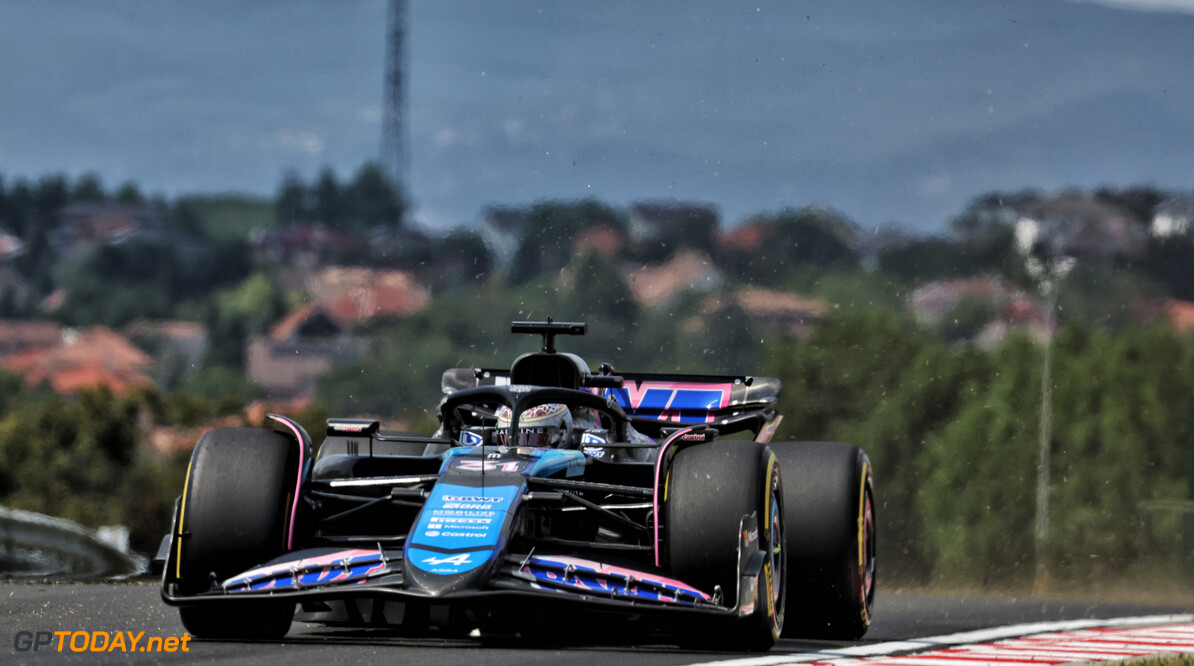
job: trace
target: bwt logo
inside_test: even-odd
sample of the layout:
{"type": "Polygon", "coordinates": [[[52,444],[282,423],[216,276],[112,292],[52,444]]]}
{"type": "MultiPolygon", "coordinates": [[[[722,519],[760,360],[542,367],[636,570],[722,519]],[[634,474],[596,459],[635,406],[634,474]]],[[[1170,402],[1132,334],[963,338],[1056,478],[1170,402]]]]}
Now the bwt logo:
{"type": "Polygon", "coordinates": [[[14,649],[19,652],[38,651],[45,646],[57,652],[71,651],[76,652],[173,652],[180,650],[188,653],[190,635],[164,637],[158,636],[145,637],[145,632],[119,631],[112,632],[102,631],[19,631],[15,634],[14,649]]]}

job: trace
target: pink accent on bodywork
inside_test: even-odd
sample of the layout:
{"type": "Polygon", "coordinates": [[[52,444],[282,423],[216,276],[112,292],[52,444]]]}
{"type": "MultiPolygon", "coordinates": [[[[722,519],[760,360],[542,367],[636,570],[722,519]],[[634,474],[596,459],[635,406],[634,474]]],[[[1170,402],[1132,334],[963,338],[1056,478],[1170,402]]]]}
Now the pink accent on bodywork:
{"type": "Polygon", "coordinates": [[[299,456],[293,503],[291,509],[287,537],[287,548],[292,550],[295,519],[299,502],[304,466],[305,444],[303,436],[294,423],[288,419],[274,414],[269,414],[268,418],[283,424],[293,433],[299,449],[299,456]]]}
{"type": "MultiPolygon", "coordinates": [[[[317,580],[305,582],[320,585],[337,582],[350,576],[350,571],[342,567],[353,558],[371,557],[379,559],[364,573],[364,577],[384,569],[387,563],[379,551],[353,549],[337,552],[321,556],[290,561],[255,569],[223,582],[225,589],[242,585],[246,588],[240,591],[255,591],[279,589],[280,576],[290,573],[292,577],[300,570],[305,576],[317,572],[317,580]],[[269,578],[265,586],[254,588],[254,579],[269,578]],[[308,571],[313,568],[319,571],[308,571]]],[[[362,578],[355,583],[363,583],[366,578],[362,578]]]]}
{"type": "Polygon", "coordinates": [[[692,432],[692,428],[686,428],[673,433],[659,448],[659,452],[655,468],[655,474],[653,499],[655,567],[661,566],[661,552],[659,534],[660,510],[660,496],[661,492],[660,481],[660,476],[665,454],[668,447],[682,435],[692,432]]]}
{"type": "Polygon", "coordinates": [[[645,582],[672,586],[680,589],[705,599],[710,599],[709,595],[681,581],[622,567],[612,566],[597,562],[574,557],[562,556],[535,556],[533,560],[543,562],[550,562],[587,568],[600,573],[627,576],[636,580],[645,582]]]}
{"type": "Polygon", "coordinates": [[[239,575],[235,578],[244,578],[264,576],[270,576],[289,571],[293,568],[300,568],[310,566],[327,566],[339,563],[346,558],[365,556],[378,555],[380,551],[374,550],[351,549],[314,557],[284,562],[252,570],[239,575]]]}

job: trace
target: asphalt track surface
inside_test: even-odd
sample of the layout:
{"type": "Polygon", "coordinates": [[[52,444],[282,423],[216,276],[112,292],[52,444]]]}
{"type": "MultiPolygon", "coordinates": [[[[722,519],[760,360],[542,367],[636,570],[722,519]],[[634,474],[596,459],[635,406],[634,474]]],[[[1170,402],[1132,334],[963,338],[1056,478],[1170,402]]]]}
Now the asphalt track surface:
{"type": "MultiPolygon", "coordinates": [[[[40,632],[131,632],[140,636],[139,649],[152,637],[182,637],[184,632],[176,610],[161,603],[156,579],[114,584],[68,584],[0,583],[0,664],[221,662],[257,664],[358,663],[385,661],[414,665],[454,666],[552,664],[586,665],[615,663],[621,666],[689,664],[741,656],[730,653],[683,651],[665,644],[619,645],[615,637],[601,644],[534,645],[514,640],[492,645],[470,640],[401,637],[391,632],[345,630],[295,623],[285,640],[259,643],[190,640],[185,653],[179,647],[173,652],[73,652],[68,643],[58,652],[58,640],[35,651],[28,647],[28,635],[40,632]],[[18,649],[23,638],[26,649],[18,649]]],[[[1115,603],[1054,599],[935,595],[919,593],[880,593],[877,598],[875,620],[865,640],[857,644],[783,639],[772,651],[783,655],[851,645],[904,640],[1020,623],[1194,612],[1194,603],[1115,603]]],[[[568,622],[566,617],[544,618],[545,622],[568,622]]],[[[82,647],[83,635],[76,638],[76,647],[82,647]]]]}

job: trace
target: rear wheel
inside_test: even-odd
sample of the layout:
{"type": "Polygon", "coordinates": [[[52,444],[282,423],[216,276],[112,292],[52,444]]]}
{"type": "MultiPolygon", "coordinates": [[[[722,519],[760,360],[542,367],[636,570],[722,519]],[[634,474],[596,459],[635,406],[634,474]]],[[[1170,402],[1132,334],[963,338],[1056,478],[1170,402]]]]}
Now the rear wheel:
{"type": "MultiPolygon", "coordinates": [[[[290,510],[297,476],[298,447],[294,441],[274,431],[245,428],[223,428],[207,431],[199,441],[192,456],[183,496],[179,532],[182,536],[174,576],[182,594],[197,594],[210,590],[218,582],[285,553],[288,546],[290,510]]],[[[294,611],[294,604],[250,604],[220,603],[212,605],[181,606],[180,615],[185,628],[193,635],[206,638],[279,638],[287,633],[294,611]]]]}
{"type": "Polygon", "coordinates": [[[869,627],[873,609],[876,576],[876,526],[873,481],[869,459],[859,447],[837,442],[784,442],[771,444],[782,466],[784,477],[787,537],[792,604],[784,631],[785,636],[845,640],[861,639],[869,627]]]}
{"type": "Polygon", "coordinates": [[[714,626],[698,622],[675,628],[675,637],[682,646],[706,649],[768,650],[778,639],[783,626],[786,591],[786,555],[784,535],[784,500],[778,463],[769,448],[755,442],[727,441],[692,446],[677,453],[671,464],[665,485],[664,512],[666,565],[677,578],[711,594],[717,586],[729,606],[739,601],[739,545],[742,539],[742,518],[753,513],[757,517],[759,547],[764,555],[763,570],[757,578],[753,610],[745,617],[734,618],[714,626]]]}

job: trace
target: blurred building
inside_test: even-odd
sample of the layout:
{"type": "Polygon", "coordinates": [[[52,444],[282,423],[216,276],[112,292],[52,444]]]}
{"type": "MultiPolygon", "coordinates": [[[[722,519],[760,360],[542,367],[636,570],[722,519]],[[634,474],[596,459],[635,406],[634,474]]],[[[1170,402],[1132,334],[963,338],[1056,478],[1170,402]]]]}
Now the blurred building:
{"type": "Polygon", "coordinates": [[[364,249],[364,244],[359,240],[340,233],[324,225],[310,222],[299,222],[257,234],[252,241],[253,255],[256,260],[272,263],[297,263],[307,265],[322,265],[338,261],[358,253],[364,249]]]}
{"type": "MultiPolygon", "coordinates": [[[[86,389],[103,387],[118,395],[135,388],[154,384],[147,373],[153,365],[153,359],[138,348],[122,335],[102,326],[94,326],[83,330],[61,327],[55,343],[47,346],[44,339],[0,360],[0,366],[23,377],[27,386],[47,384],[60,394],[70,394],[86,389]]],[[[44,336],[48,330],[39,333],[44,336]]]]}
{"type": "Polygon", "coordinates": [[[310,302],[293,311],[274,326],[267,336],[251,338],[246,355],[247,370],[250,380],[266,389],[266,399],[276,401],[293,400],[314,395],[316,378],[337,363],[358,360],[368,351],[368,342],[349,333],[343,323],[323,306],[310,302]]]}
{"type": "Polygon", "coordinates": [[[1022,216],[1016,226],[1016,236],[1023,250],[1027,244],[1039,245],[1050,256],[1140,258],[1144,252],[1148,236],[1147,228],[1135,221],[1130,213],[1080,192],[1067,192],[1057,196],[1028,204],[1021,211],[1022,216]]]}
{"type": "Polygon", "coordinates": [[[508,268],[518,248],[523,227],[529,213],[529,209],[512,207],[486,207],[482,213],[481,238],[491,251],[496,266],[504,270],[508,268]]]}
{"type": "Polygon", "coordinates": [[[59,256],[75,255],[105,244],[116,245],[132,241],[160,244],[172,243],[173,239],[160,212],[152,206],[99,202],[70,204],[59,212],[56,226],[48,235],[49,243],[59,256]]]}
{"type": "Polygon", "coordinates": [[[1194,218],[1194,196],[1187,195],[1171,198],[1159,204],[1156,208],[1150,226],[1150,231],[1154,236],[1162,238],[1188,235],[1194,218]]]}
{"type": "Polygon", "coordinates": [[[637,243],[650,243],[658,240],[667,234],[670,228],[680,226],[694,219],[717,221],[720,217],[720,210],[712,204],[690,203],[675,201],[637,202],[631,206],[628,219],[628,228],[631,239],[637,243]]]}
{"type": "Polygon", "coordinates": [[[431,297],[430,290],[422,284],[410,272],[394,270],[380,270],[357,267],[333,266],[307,275],[304,287],[308,294],[344,327],[380,319],[392,319],[406,317],[423,309],[429,304],[431,297]]]}
{"type": "Polygon", "coordinates": [[[628,276],[628,285],[635,300],[641,305],[654,308],[666,307],[682,294],[690,291],[707,292],[720,287],[724,282],[724,277],[721,271],[707,255],[693,250],[682,250],[665,263],[642,267],[628,276]]]}

